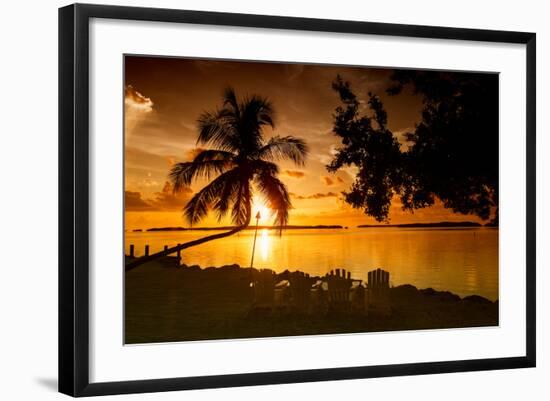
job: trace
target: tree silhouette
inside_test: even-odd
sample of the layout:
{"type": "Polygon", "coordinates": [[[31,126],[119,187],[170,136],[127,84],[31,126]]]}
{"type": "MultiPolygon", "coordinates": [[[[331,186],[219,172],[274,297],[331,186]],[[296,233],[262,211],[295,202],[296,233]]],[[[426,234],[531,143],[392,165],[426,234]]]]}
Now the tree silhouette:
{"type": "Polygon", "coordinates": [[[359,112],[360,102],[347,83],[339,75],[332,85],[334,90],[338,92],[344,105],[337,108],[334,117],[333,133],[342,138],[343,147],[339,148],[332,161],[327,167],[329,172],[334,172],[345,166],[354,166],[358,168],[357,176],[349,192],[344,192],[345,201],[356,208],[362,208],[367,215],[375,217],[379,222],[387,219],[393,193],[399,192],[402,184],[402,159],[398,141],[387,128],[387,115],[379,98],[368,92],[368,104],[371,114],[361,116],[359,112]]]}
{"type": "Polygon", "coordinates": [[[289,211],[292,206],[287,188],[278,178],[279,168],[275,162],[286,159],[293,161],[296,165],[303,165],[309,149],[303,140],[292,136],[275,136],[266,141],[263,134],[265,126],[275,127],[273,107],[267,99],[255,95],[238,100],[233,89],[229,88],[224,91],[222,108],[212,112],[205,112],[198,118],[198,134],[197,145],[208,146],[210,149],[202,150],[189,162],[176,163],[168,174],[176,193],[202,177],[210,182],[192,197],[183,209],[184,216],[190,225],[196,224],[204,218],[211,209],[216,213],[219,221],[229,214],[235,227],[228,231],[204,237],[134,261],[125,267],[127,271],[140,264],[171,253],[217,239],[232,235],[246,228],[251,220],[254,190],[262,194],[275,216],[274,223],[282,230],[288,223],[289,211]]]}
{"type": "Polygon", "coordinates": [[[498,224],[498,77],[494,74],[481,74],[398,70],[391,75],[393,83],[387,90],[387,94],[398,96],[407,85],[424,100],[420,120],[413,132],[405,134],[410,147],[401,151],[397,140],[387,128],[387,115],[378,97],[369,93],[369,116],[359,115],[359,103],[348,83],[338,76],[333,84],[333,89],[337,91],[345,107],[337,107],[334,119],[334,133],[341,137],[343,146],[327,169],[332,172],[345,165],[354,165],[359,168],[359,173],[349,193],[345,193],[346,199],[352,206],[365,209],[365,213],[381,221],[387,220],[392,197],[398,195],[404,208],[411,211],[433,205],[436,198],[440,199],[445,207],[459,213],[476,215],[485,220],[493,217],[491,224],[498,224]]]}

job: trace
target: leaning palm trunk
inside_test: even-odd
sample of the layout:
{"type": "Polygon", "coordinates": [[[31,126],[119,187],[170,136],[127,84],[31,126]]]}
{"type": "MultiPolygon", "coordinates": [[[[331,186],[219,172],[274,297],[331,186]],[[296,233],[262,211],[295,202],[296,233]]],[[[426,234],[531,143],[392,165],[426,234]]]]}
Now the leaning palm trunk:
{"type": "Polygon", "coordinates": [[[174,253],[178,251],[202,244],[210,241],[230,236],[243,230],[249,225],[251,218],[251,212],[249,209],[247,212],[248,215],[245,224],[236,227],[230,230],[225,232],[204,237],[175,246],[153,254],[136,259],[125,265],[125,271],[127,272],[143,264],[174,253]]]}

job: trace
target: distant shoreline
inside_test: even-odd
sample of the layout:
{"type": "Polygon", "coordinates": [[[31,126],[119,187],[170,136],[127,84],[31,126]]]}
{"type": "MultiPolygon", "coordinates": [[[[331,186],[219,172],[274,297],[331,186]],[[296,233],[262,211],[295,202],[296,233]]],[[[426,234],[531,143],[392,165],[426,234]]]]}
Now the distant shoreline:
{"type": "Polygon", "coordinates": [[[466,221],[461,222],[447,222],[425,223],[418,223],[398,224],[376,225],[358,225],[357,228],[414,228],[437,227],[441,228],[442,227],[446,228],[451,227],[485,227],[481,224],[476,222],[466,221]]]}
{"type": "MultiPolygon", "coordinates": [[[[144,230],[133,230],[134,232],[139,231],[155,232],[156,231],[221,231],[230,230],[236,228],[233,226],[225,226],[221,227],[193,227],[189,228],[183,227],[169,227],[151,228],[144,230]]],[[[293,225],[289,225],[284,227],[285,230],[290,229],[343,229],[345,226],[337,225],[315,225],[309,226],[293,225]]],[[[258,226],[257,229],[263,229],[276,230],[281,229],[281,226],[258,226]]],[[[257,227],[250,225],[242,230],[253,230],[257,227]]]]}
{"type": "MultiPolygon", "coordinates": [[[[391,224],[375,224],[371,225],[367,224],[357,225],[356,228],[460,228],[499,227],[488,224],[484,225],[480,223],[469,221],[452,222],[444,221],[445,222],[423,223],[391,224]]],[[[146,232],[169,231],[224,231],[234,229],[234,226],[208,227],[185,227],[177,226],[175,227],[156,227],[145,229],[133,229],[128,231],[135,232],[146,232]]],[[[348,226],[338,225],[289,225],[284,227],[285,230],[312,229],[348,229],[348,226]]],[[[272,226],[262,225],[257,227],[258,229],[277,230],[281,229],[281,226],[272,226]]],[[[242,230],[254,230],[257,226],[251,225],[242,230]]]]}

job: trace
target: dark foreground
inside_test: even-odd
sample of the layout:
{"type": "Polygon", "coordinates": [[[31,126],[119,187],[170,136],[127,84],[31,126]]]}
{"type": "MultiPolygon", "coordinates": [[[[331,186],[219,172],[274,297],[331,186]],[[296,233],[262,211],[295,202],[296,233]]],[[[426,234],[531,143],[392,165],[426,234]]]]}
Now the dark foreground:
{"type": "MultiPolygon", "coordinates": [[[[201,340],[285,336],[384,331],[494,326],[498,324],[498,303],[476,296],[462,298],[448,292],[440,292],[429,289],[419,290],[409,284],[390,288],[391,316],[366,315],[355,313],[325,313],[321,314],[287,313],[250,313],[252,298],[250,286],[251,269],[234,266],[201,269],[197,266],[174,268],[151,262],[125,274],[125,344],[201,340]]],[[[281,273],[281,279],[285,278],[285,273],[281,273]]]]}

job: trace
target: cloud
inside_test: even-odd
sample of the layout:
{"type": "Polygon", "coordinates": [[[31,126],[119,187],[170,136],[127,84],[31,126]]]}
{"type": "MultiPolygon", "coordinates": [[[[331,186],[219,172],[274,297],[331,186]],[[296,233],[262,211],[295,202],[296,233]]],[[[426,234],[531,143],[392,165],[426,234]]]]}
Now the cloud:
{"type": "Polygon", "coordinates": [[[169,161],[165,156],[135,147],[127,146],[125,148],[125,168],[139,169],[143,175],[150,175],[147,173],[151,172],[164,175],[166,174],[166,166],[169,161]]]}
{"type": "Polygon", "coordinates": [[[145,112],[149,112],[153,110],[153,103],[151,99],[143,95],[135,89],[134,89],[132,85],[126,85],[125,88],[125,105],[138,110],[145,112]]]}
{"type": "Polygon", "coordinates": [[[176,162],[175,158],[171,156],[166,156],[166,160],[170,168],[171,167],[176,163],[176,162]]]}
{"type": "Polygon", "coordinates": [[[147,202],[141,198],[141,193],[139,192],[125,191],[125,211],[144,211],[148,210],[150,211],[156,209],[147,202]]]}
{"type": "Polygon", "coordinates": [[[345,166],[341,168],[341,172],[342,171],[347,174],[347,175],[350,179],[355,180],[359,171],[359,169],[354,165],[350,165],[352,166],[345,166]]]}
{"type": "Polygon", "coordinates": [[[305,172],[296,170],[290,170],[286,169],[288,170],[283,170],[281,173],[282,175],[287,176],[293,178],[300,179],[305,177],[305,172]]]}
{"type": "Polygon", "coordinates": [[[289,64],[284,67],[288,75],[288,79],[289,81],[293,81],[301,76],[304,71],[304,67],[306,67],[302,64],[289,64]]]}
{"type": "Polygon", "coordinates": [[[327,186],[331,186],[336,184],[339,183],[339,184],[344,183],[344,181],[341,177],[337,176],[332,177],[330,176],[321,176],[321,181],[327,186]]]}
{"type": "Polygon", "coordinates": [[[295,199],[301,200],[310,199],[321,199],[325,198],[338,197],[338,194],[333,192],[328,192],[326,193],[316,193],[309,195],[298,195],[294,193],[290,193],[291,196],[295,199]]]}
{"type": "Polygon", "coordinates": [[[172,191],[172,185],[166,181],[161,191],[153,193],[153,199],[143,199],[140,192],[125,191],[125,211],[166,211],[181,210],[191,198],[193,191],[190,187],[185,187],[179,192],[175,194],[172,191]]]}
{"type": "Polygon", "coordinates": [[[189,187],[183,187],[181,191],[174,194],[172,190],[172,185],[166,181],[161,191],[154,193],[154,198],[147,201],[154,207],[163,210],[181,210],[187,203],[194,191],[189,187]]]}
{"type": "Polygon", "coordinates": [[[131,85],[125,85],[125,92],[124,102],[125,106],[125,138],[128,139],[128,138],[134,130],[137,125],[147,117],[153,110],[153,103],[151,99],[143,95],[132,87],[131,85]]]}

